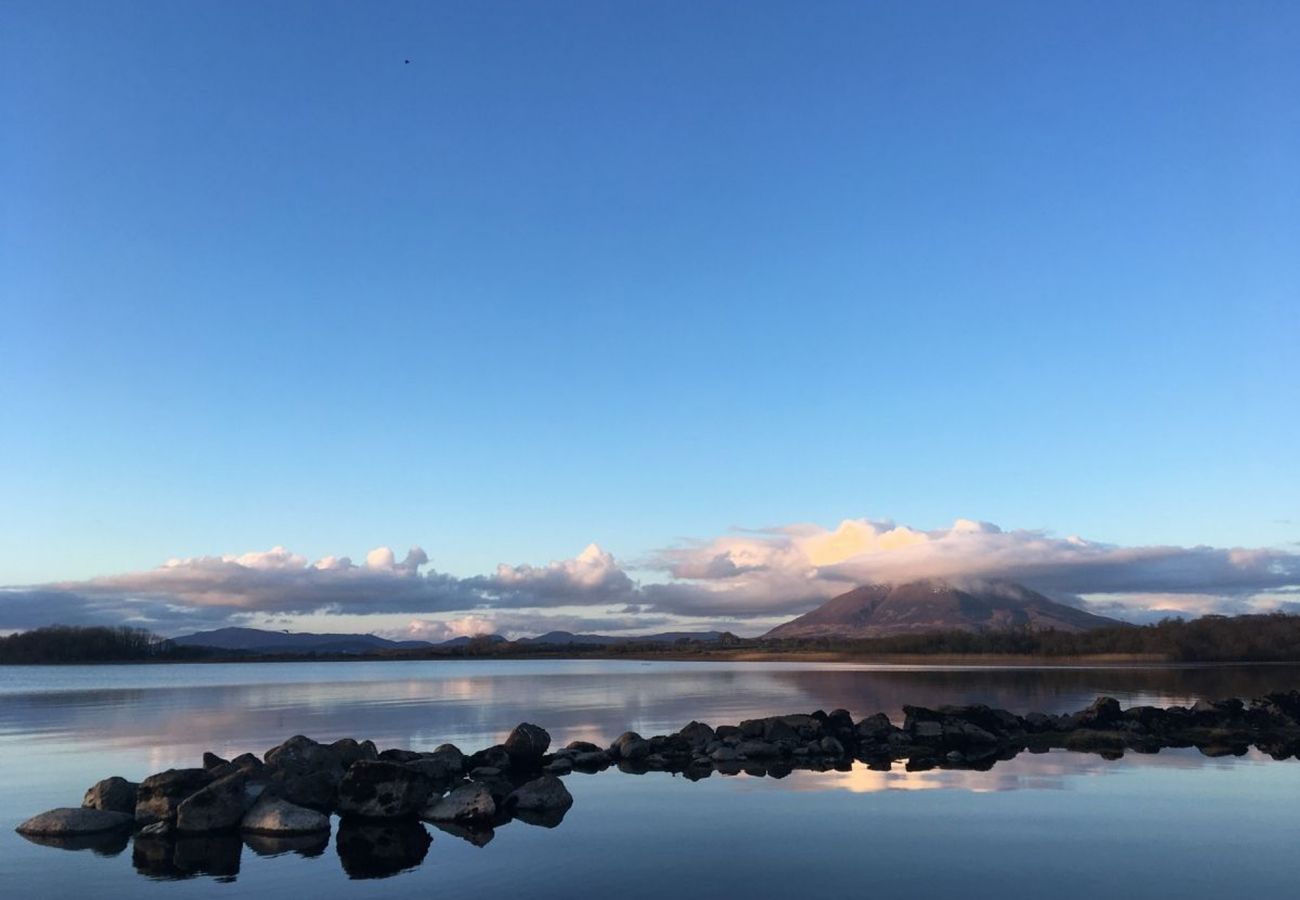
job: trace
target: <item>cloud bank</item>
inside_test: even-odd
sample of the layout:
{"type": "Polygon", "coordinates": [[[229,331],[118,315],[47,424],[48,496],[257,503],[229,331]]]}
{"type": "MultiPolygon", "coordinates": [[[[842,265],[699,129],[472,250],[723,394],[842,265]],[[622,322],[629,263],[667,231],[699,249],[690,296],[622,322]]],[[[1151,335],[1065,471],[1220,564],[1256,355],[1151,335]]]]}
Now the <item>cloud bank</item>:
{"type": "Polygon", "coordinates": [[[491,631],[599,630],[623,633],[681,627],[722,628],[753,634],[859,584],[920,578],[1007,577],[1066,601],[1136,621],[1167,615],[1293,608],[1300,582],[1300,554],[1280,549],[1113,545],[1030,530],[1005,530],[988,522],[960,519],[947,528],[923,530],[887,521],[849,519],[832,528],[803,524],[731,533],[663,548],[631,568],[594,543],[572,558],[543,565],[500,565],[491,573],[461,578],[436,570],[422,547],[412,547],[400,560],[390,547],[375,548],[357,565],[348,557],[330,556],[314,561],[281,547],[244,554],[173,559],[153,569],[76,581],[6,589],[0,593],[0,630],[17,630],[55,622],[74,624],[134,624],[168,633],[227,624],[277,623],[280,627],[374,616],[376,630],[434,639],[491,631]]]}

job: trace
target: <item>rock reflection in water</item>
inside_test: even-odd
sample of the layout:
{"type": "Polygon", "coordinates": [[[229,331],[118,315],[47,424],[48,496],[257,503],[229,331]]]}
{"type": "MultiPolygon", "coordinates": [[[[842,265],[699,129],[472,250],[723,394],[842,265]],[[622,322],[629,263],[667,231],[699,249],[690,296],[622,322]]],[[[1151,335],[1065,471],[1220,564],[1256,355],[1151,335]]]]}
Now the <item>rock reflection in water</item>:
{"type": "Polygon", "coordinates": [[[307,835],[263,835],[248,833],[242,835],[244,843],[254,854],[263,857],[274,857],[293,854],[306,858],[320,857],[329,849],[330,833],[326,831],[307,835]]]}
{"type": "Polygon", "coordinates": [[[175,835],[151,835],[137,834],[133,849],[133,864],[139,873],[151,878],[163,880],[178,880],[203,875],[232,880],[239,872],[243,843],[238,834],[175,835]]]}
{"type": "Polygon", "coordinates": [[[427,855],[432,839],[424,827],[416,820],[379,821],[345,820],[340,823],[335,846],[343,869],[351,879],[385,878],[418,866],[427,855]]]}

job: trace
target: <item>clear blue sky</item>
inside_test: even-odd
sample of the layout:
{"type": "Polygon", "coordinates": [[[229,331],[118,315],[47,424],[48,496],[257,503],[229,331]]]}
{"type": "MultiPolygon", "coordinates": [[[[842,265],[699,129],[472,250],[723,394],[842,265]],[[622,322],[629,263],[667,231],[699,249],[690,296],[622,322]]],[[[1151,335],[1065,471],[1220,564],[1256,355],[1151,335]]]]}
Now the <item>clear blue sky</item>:
{"type": "Polygon", "coordinates": [[[1290,2],[998,3],[123,3],[8,0],[0,11],[0,584],[23,584],[152,566],[169,557],[286,546],[311,556],[421,543],[440,569],[464,574],[570,556],[594,539],[623,559],[725,528],[870,516],[935,528],[962,516],[1131,544],[1285,545],[1300,535],[1300,5],[1290,2]]]}

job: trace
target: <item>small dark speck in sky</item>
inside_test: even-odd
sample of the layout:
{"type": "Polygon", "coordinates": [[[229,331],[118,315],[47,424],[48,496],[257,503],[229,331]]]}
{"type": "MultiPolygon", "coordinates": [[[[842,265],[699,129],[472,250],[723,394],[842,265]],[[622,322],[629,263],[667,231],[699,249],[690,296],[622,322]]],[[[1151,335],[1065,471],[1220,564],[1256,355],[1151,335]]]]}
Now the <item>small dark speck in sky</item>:
{"type": "Polygon", "coordinates": [[[404,64],[410,64],[411,60],[409,59],[404,59],[404,64]]]}

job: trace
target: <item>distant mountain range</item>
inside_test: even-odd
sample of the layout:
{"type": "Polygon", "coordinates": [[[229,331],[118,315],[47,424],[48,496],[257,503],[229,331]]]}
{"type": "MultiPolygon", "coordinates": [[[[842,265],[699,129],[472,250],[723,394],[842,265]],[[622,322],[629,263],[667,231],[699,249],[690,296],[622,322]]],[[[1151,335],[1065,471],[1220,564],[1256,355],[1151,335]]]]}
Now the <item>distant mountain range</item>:
{"type": "MultiPolygon", "coordinates": [[[[947,581],[930,579],[895,585],[883,584],[862,586],[829,600],[821,606],[769,631],[764,638],[830,638],[855,639],[956,630],[977,632],[1021,629],[1077,632],[1123,624],[1050,599],[1022,585],[1007,581],[947,581]]],[[[390,640],[370,634],[325,634],[280,632],[249,628],[229,627],[177,637],[172,642],[181,647],[203,647],[238,653],[277,655],[306,654],[337,654],[364,655],[464,647],[472,642],[507,643],[507,638],[496,634],[458,637],[438,643],[415,640],[390,640]]],[[[716,643],[733,637],[725,632],[670,632],[641,636],[618,636],[554,631],[534,637],[516,639],[515,644],[532,647],[594,647],[633,644],[671,644],[683,640],[716,643]]]]}
{"type": "MultiPolygon", "coordinates": [[[[416,640],[395,641],[369,634],[296,633],[237,627],[227,627],[219,629],[186,635],[171,639],[174,645],[188,647],[203,647],[234,652],[275,655],[292,654],[352,654],[361,655],[394,651],[460,647],[479,640],[494,644],[505,643],[508,639],[498,634],[459,637],[438,643],[416,640]]],[[[679,640],[717,642],[725,636],[725,632],[673,632],[631,637],[553,631],[536,637],[519,639],[517,643],[526,645],[583,646],[603,646],[633,643],[674,643],[679,640]]]]}
{"type": "Polygon", "coordinates": [[[833,638],[856,639],[952,630],[985,631],[1021,629],[1077,632],[1124,623],[1053,601],[1027,587],[1008,581],[954,582],[932,579],[895,585],[883,584],[862,586],[835,597],[811,611],[769,631],[765,638],[833,638]]]}
{"type": "Polygon", "coordinates": [[[370,634],[322,634],[282,632],[240,627],[229,627],[172,638],[172,643],[179,646],[207,647],[221,650],[273,654],[298,653],[324,653],[361,654],[395,650],[426,649],[434,646],[425,640],[393,641],[370,634]]]}

